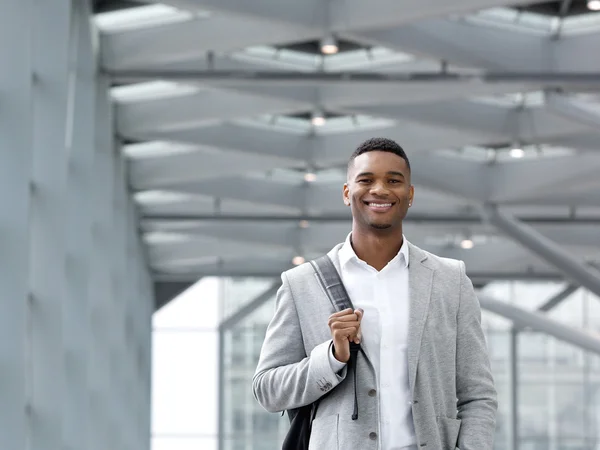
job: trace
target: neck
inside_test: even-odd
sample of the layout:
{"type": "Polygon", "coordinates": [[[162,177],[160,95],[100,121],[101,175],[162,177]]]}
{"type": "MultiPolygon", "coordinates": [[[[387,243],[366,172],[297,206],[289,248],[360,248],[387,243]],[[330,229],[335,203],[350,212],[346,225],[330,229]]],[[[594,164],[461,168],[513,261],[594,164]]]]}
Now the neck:
{"type": "Polygon", "coordinates": [[[377,270],[381,270],[398,254],[403,243],[403,238],[402,227],[391,229],[378,230],[374,229],[364,230],[354,224],[353,223],[351,239],[353,250],[359,258],[377,270]]]}

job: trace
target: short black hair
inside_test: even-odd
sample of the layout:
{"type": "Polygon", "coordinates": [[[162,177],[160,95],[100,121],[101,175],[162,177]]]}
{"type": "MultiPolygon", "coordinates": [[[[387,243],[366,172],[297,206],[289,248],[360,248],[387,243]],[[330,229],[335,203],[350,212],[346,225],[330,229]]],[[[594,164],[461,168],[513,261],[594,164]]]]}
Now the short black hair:
{"type": "Polygon", "coordinates": [[[359,146],[352,154],[348,163],[349,168],[355,158],[365,153],[373,151],[379,151],[393,153],[405,160],[409,173],[411,169],[409,160],[403,148],[396,142],[387,138],[376,137],[367,140],[361,144],[359,146]]]}

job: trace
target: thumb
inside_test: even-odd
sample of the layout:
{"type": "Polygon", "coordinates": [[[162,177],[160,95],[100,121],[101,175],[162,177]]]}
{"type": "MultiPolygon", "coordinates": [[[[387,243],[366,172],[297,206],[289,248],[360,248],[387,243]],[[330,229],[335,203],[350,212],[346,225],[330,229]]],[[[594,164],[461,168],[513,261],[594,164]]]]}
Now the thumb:
{"type": "Polygon", "coordinates": [[[362,320],[364,313],[363,309],[361,309],[359,308],[354,311],[358,318],[359,323],[362,320]]]}

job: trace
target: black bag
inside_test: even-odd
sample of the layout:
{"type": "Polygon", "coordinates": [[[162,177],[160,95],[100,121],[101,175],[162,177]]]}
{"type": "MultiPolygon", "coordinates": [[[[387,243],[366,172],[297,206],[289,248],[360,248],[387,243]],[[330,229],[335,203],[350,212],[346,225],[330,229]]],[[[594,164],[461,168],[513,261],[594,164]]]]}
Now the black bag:
{"type": "MultiPolygon", "coordinates": [[[[300,408],[287,411],[290,422],[290,427],[282,446],[282,450],[307,450],[309,445],[312,423],[316,413],[320,399],[313,403],[300,408]]],[[[310,262],[318,277],[321,284],[335,308],[338,311],[353,307],[348,295],[336,269],[330,258],[326,255],[310,262]]],[[[357,420],[356,375],[356,360],[358,352],[361,350],[359,344],[351,343],[350,348],[351,354],[349,364],[354,373],[355,391],[355,409],[352,419],[357,420]]]]}

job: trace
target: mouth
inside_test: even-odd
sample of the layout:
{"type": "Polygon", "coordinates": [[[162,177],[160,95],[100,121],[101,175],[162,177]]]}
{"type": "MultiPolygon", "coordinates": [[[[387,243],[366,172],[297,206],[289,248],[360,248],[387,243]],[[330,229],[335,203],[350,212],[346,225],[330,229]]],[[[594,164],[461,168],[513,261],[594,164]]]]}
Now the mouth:
{"type": "Polygon", "coordinates": [[[368,206],[370,210],[378,212],[386,212],[390,210],[395,204],[395,202],[384,202],[378,201],[374,202],[364,201],[363,203],[368,206]]]}

